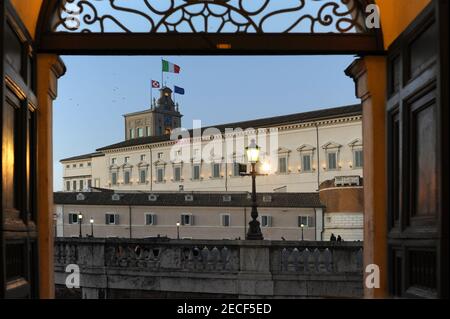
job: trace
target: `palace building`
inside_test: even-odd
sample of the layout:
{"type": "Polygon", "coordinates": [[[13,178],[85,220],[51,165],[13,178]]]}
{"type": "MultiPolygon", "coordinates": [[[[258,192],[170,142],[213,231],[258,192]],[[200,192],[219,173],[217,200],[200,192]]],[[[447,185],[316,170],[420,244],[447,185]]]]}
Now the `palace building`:
{"type": "Polygon", "coordinates": [[[163,87],[160,91],[161,96],[148,110],[124,115],[125,123],[125,134],[124,141],[112,145],[101,147],[93,153],[61,159],[64,171],[63,178],[64,191],[73,192],[85,191],[92,187],[124,191],[194,191],[237,192],[250,191],[251,179],[240,174],[248,169],[244,149],[257,130],[258,143],[268,140],[271,144],[263,152],[270,163],[265,176],[258,177],[258,192],[317,192],[320,184],[337,176],[352,176],[363,177],[363,152],[361,114],[362,110],[360,105],[353,105],[296,114],[218,125],[214,127],[201,128],[201,137],[196,139],[194,130],[186,131],[191,137],[188,144],[176,149],[178,140],[172,139],[170,133],[181,126],[181,114],[172,99],[172,90],[163,87]],[[211,140],[219,141],[215,149],[211,149],[211,140]],[[228,137],[233,139],[231,143],[226,142],[228,137]],[[267,136],[260,138],[262,132],[267,136]]]}

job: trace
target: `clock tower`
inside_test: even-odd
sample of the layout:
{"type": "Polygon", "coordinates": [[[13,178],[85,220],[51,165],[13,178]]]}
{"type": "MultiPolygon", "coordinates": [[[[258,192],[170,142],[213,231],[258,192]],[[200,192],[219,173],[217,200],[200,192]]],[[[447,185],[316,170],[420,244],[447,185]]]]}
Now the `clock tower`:
{"type": "Polygon", "coordinates": [[[172,90],[167,87],[163,87],[160,91],[160,98],[152,100],[151,108],[144,111],[127,114],[124,115],[125,121],[125,138],[126,140],[151,136],[160,136],[170,134],[173,129],[181,127],[181,121],[182,115],[179,111],[178,103],[174,103],[172,96],[172,90]]]}

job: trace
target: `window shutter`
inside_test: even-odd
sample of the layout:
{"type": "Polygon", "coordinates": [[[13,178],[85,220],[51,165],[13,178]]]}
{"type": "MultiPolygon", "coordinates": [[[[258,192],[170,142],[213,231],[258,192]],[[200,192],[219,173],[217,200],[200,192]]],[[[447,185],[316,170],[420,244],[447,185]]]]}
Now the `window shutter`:
{"type": "Polygon", "coordinates": [[[153,225],[156,225],[157,221],[157,220],[156,216],[157,217],[154,213],[152,216],[153,221],[152,219],[153,225]]]}
{"type": "Polygon", "coordinates": [[[70,213],[68,214],[69,220],[69,224],[72,224],[72,214],[70,213]]]}
{"type": "Polygon", "coordinates": [[[115,215],[115,225],[119,225],[120,221],[119,216],[119,214],[115,214],[114,217],[115,215]]]}
{"type": "Polygon", "coordinates": [[[181,216],[181,225],[185,225],[185,216],[183,213],[181,216]]]}
{"type": "Polygon", "coordinates": [[[194,225],[194,215],[190,215],[190,225],[194,225]]]}
{"type": "Polygon", "coordinates": [[[267,227],[271,227],[272,225],[272,216],[267,216],[268,220],[267,218],[267,227]]]}
{"type": "Polygon", "coordinates": [[[105,224],[108,225],[109,223],[109,215],[111,214],[105,214],[105,224]]]}
{"type": "Polygon", "coordinates": [[[298,227],[301,227],[302,221],[302,217],[300,216],[298,216],[298,227]]]}
{"type": "Polygon", "coordinates": [[[314,222],[314,218],[311,216],[309,216],[308,219],[308,227],[315,227],[314,222]]]}

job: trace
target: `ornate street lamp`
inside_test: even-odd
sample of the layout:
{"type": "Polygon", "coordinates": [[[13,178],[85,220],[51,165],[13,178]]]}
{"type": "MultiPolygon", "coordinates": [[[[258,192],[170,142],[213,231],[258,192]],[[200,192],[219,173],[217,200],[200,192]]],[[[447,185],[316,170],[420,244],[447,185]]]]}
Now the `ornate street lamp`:
{"type": "Polygon", "coordinates": [[[306,225],[302,224],[301,224],[300,228],[301,226],[301,240],[304,241],[304,226],[306,225]]]}
{"type": "Polygon", "coordinates": [[[180,234],[179,230],[180,226],[180,222],[178,222],[176,223],[177,229],[177,237],[178,241],[180,238],[180,234]]]}
{"type": "Polygon", "coordinates": [[[257,220],[258,216],[256,194],[256,176],[261,175],[256,172],[256,165],[259,160],[260,147],[256,143],[254,139],[252,139],[250,145],[246,148],[247,158],[249,163],[251,163],[251,170],[250,174],[240,174],[246,176],[252,176],[252,204],[251,215],[252,219],[249,223],[249,228],[246,237],[247,240],[263,240],[263,236],[261,230],[259,221],[257,220]]]}
{"type": "Polygon", "coordinates": [[[94,235],[94,220],[91,216],[90,220],[91,230],[91,236],[93,239],[94,235]]]}
{"type": "Polygon", "coordinates": [[[79,231],[79,238],[82,238],[82,224],[81,226],[82,222],[83,216],[80,212],[78,215],[79,231]]]}

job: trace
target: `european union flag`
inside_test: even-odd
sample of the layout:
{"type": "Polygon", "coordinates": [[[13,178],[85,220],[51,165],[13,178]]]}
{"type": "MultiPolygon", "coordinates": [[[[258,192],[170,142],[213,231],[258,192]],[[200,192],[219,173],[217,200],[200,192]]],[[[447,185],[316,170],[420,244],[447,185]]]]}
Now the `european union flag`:
{"type": "Polygon", "coordinates": [[[178,87],[179,86],[174,86],[174,93],[182,95],[186,94],[185,93],[185,92],[184,88],[178,87]]]}

